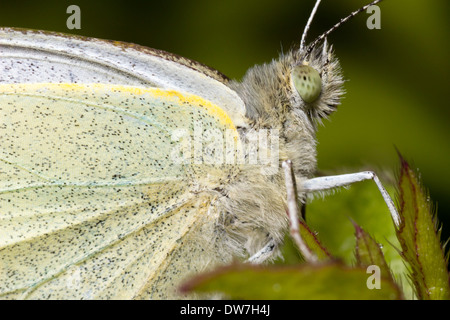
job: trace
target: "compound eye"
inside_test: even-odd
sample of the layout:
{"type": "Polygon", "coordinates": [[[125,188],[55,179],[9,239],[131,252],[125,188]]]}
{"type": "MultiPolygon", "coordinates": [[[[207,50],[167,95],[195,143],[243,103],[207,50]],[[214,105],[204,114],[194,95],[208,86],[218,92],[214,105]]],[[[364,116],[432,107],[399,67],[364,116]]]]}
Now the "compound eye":
{"type": "Polygon", "coordinates": [[[311,67],[307,65],[299,65],[294,67],[291,73],[292,80],[296,90],[304,102],[311,103],[315,101],[319,96],[321,92],[322,88],[322,80],[318,71],[311,67]]]}

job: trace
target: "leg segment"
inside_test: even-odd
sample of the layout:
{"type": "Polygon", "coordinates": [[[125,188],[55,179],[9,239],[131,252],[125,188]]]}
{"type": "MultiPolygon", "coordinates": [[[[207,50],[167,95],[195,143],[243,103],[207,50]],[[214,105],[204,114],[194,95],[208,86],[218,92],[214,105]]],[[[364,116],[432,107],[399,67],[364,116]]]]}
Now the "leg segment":
{"type": "Polygon", "coordinates": [[[398,227],[400,223],[400,217],[395,207],[394,203],[379,179],[375,173],[371,171],[362,172],[347,174],[331,176],[327,176],[310,179],[303,182],[302,187],[302,191],[308,193],[316,191],[323,191],[338,187],[346,186],[347,185],[366,180],[373,180],[376,184],[391,214],[391,216],[396,226],[398,227]]]}

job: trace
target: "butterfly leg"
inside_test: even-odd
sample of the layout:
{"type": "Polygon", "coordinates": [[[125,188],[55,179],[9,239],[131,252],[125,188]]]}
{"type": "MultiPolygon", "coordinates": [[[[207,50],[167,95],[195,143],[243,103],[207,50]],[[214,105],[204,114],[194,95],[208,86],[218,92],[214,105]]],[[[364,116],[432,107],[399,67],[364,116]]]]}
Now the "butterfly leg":
{"type": "Polygon", "coordinates": [[[302,187],[302,191],[308,193],[316,191],[323,191],[338,187],[346,186],[354,183],[366,180],[373,180],[376,184],[384,200],[387,205],[390,212],[392,218],[397,227],[399,226],[400,222],[400,217],[395,207],[394,203],[379,179],[375,173],[371,171],[366,171],[362,172],[339,175],[319,177],[307,180],[303,182],[302,187]]]}
{"type": "Polygon", "coordinates": [[[266,245],[256,253],[249,258],[246,262],[248,262],[254,264],[258,264],[262,263],[272,256],[273,252],[274,252],[277,245],[273,239],[270,239],[266,245]]]}
{"type": "Polygon", "coordinates": [[[317,257],[310,249],[303,240],[300,234],[299,221],[298,194],[296,186],[295,177],[292,167],[292,162],[289,160],[283,162],[282,166],[284,170],[286,187],[287,195],[287,208],[289,217],[290,227],[290,233],[292,238],[302,254],[305,259],[310,262],[317,262],[317,257]]]}
{"type": "MultiPolygon", "coordinates": [[[[285,176],[287,195],[287,209],[289,217],[290,231],[291,236],[295,243],[298,247],[304,258],[308,261],[313,262],[317,261],[317,257],[315,256],[304,242],[300,235],[299,226],[299,219],[298,196],[295,183],[295,177],[292,168],[292,162],[289,160],[283,162],[283,167],[285,176]]],[[[272,238],[263,248],[249,258],[247,262],[258,264],[266,260],[273,252],[276,246],[276,245],[272,238]]]]}
{"type": "MultiPolygon", "coordinates": [[[[400,223],[400,217],[391,198],[375,173],[371,171],[331,176],[327,176],[310,179],[303,182],[302,187],[302,191],[308,193],[319,191],[323,191],[352,184],[358,182],[368,180],[373,180],[376,184],[384,200],[387,205],[393,220],[397,227],[400,223]]],[[[310,261],[316,261],[316,257],[310,251],[304,243],[300,236],[298,219],[299,215],[297,193],[295,182],[295,178],[292,172],[292,163],[289,161],[284,161],[283,166],[285,171],[285,175],[287,191],[287,201],[290,225],[290,232],[292,237],[306,259],[310,261]]],[[[258,264],[269,258],[277,246],[275,242],[271,239],[262,249],[248,259],[247,262],[258,264]]]]}

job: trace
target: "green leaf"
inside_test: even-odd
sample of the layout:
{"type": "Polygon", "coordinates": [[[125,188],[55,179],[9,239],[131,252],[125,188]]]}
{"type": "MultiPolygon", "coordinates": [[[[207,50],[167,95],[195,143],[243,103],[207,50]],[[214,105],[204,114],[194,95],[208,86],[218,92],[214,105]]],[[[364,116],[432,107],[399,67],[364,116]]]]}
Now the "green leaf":
{"type": "MultiPolygon", "coordinates": [[[[311,230],[310,228],[304,221],[300,220],[299,225],[300,232],[301,236],[308,247],[317,257],[319,261],[334,260],[338,260],[337,258],[333,257],[320,241],[317,236],[317,233],[311,230]]],[[[274,262],[277,264],[291,265],[300,263],[304,263],[305,261],[298,249],[298,248],[292,240],[291,236],[287,234],[284,240],[284,243],[281,249],[282,254],[274,262]]]]}
{"type": "MultiPolygon", "coordinates": [[[[383,245],[385,255],[387,260],[398,258],[400,265],[402,261],[396,250],[388,244],[391,243],[400,248],[396,235],[395,229],[388,209],[381,195],[373,181],[364,181],[335,191],[327,195],[322,198],[318,197],[307,204],[306,215],[306,222],[311,229],[318,232],[318,237],[323,245],[333,256],[340,257],[350,264],[354,259],[354,251],[356,243],[355,234],[355,230],[352,221],[363,227],[383,245]]],[[[388,190],[394,191],[393,187],[385,185],[388,190]]],[[[354,171],[361,171],[364,169],[354,169],[354,171]]]]}
{"type": "Polygon", "coordinates": [[[447,268],[447,262],[440,241],[440,231],[437,231],[437,219],[433,213],[432,204],[427,193],[423,189],[416,175],[405,160],[400,155],[401,163],[401,167],[398,185],[398,194],[399,212],[401,217],[401,221],[397,231],[397,236],[402,248],[402,255],[412,268],[411,277],[415,287],[416,294],[419,299],[450,299],[449,279],[447,268]]]}
{"type": "MultiPolygon", "coordinates": [[[[397,237],[395,228],[389,211],[378,189],[373,181],[364,181],[336,191],[321,198],[317,198],[307,204],[306,211],[306,220],[311,229],[317,232],[318,239],[332,256],[342,259],[350,266],[355,260],[355,248],[356,244],[355,231],[352,221],[357,223],[381,244],[384,257],[396,279],[402,286],[405,298],[410,298],[414,295],[412,286],[407,276],[408,272],[403,259],[399,253],[401,247],[397,237]]],[[[387,179],[383,179],[386,189],[393,195],[396,187],[385,183],[387,179]]],[[[367,167],[345,171],[347,172],[367,170],[367,167]]]]}
{"type": "Polygon", "coordinates": [[[266,267],[247,265],[232,265],[197,277],[191,280],[182,287],[183,292],[194,291],[201,293],[209,293],[218,292],[223,293],[230,299],[283,299],[287,300],[296,299],[344,300],[351,299],[371,300],[380,299],[401,299],[401,293],[398,287],[392,282],[380,277],[380,289],[369,289],[368,285],[371,275],[367,273],[366,268],[351,268],[337,262],[322,264],[304,264],[295,267],[289,266],[266,267]]]}
{"type": "Polygon", "coordinates": [[[355,253],[357,266],[366,267],[371,265],[375,265],[380,268],[381,276],[393,281],[390,269],[385,260],[384,255],[381,249],[381,245],[376,242],[372,237],[359,226],[354,222],[355,231],[356,243],[355,253]]]}
{"type": "Polygon", "coordinates": [[[304,221],[300,221],[299,225],[300,233],[301,236],[304,241],[308,247],[317,257],[319,261],[322,261],[327,260],[332,258],[331,254],[328,251],[320,242],[318,238],[316,233],[314,233],[304,221]]]}

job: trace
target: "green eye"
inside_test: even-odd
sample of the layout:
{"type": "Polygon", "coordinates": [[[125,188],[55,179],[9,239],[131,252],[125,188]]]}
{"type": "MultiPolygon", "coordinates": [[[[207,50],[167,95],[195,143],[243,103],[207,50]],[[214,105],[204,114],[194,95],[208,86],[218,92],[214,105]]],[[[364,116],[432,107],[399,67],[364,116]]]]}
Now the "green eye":
{"type": "Polygon", "coordinates": [[[314,102],[319,96],[321,92],[322,88],[322,84],[320,75],[318,71],[311,67],[307,65],[298,65],[292,70],[291,74],[293,83],[298,93],[303,100],[308,103],[314,102]]]}

